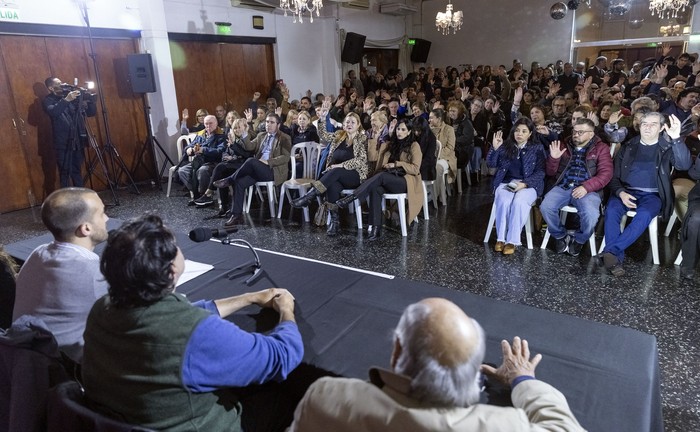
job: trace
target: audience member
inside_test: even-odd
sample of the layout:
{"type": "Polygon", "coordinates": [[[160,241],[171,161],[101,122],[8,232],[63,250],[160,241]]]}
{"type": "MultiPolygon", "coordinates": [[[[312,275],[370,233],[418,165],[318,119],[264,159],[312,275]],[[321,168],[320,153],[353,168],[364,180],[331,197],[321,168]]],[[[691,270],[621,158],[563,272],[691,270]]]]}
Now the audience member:
{"type": "Polygon", "coordinates": [[[660,215],[667,221],[673,210],[673,189],[671,185],[671,168],[686,170],[691,166],[690,152],[680,137],[681,122],[674,114],[669,117],[670,126],[666,124],[663,114],[651,112],[642,116],[640,127],[640,136],[627,141],[615,158],[614,174],[610,184],[611,195],[606,208],[605,219],[605,246],[602,256],[604,265],[614,276],[622,276],[625,272],[622,265],[625,251],[646,229],[653,218],[660,215]],[[623,216],[630,210],[637,212],[630,223],[620,233],[620,223],[623,216]],[[664,131],[667,133],[668,139],[660,134],[664,131]]]}
{"type": "Polygon", "coordinates": [[[231,217],[225,222],[224,227],[233,227],[244,223],[242,215],[243,211],[243,203],[246,190],[258,182],[273,181],[276,186],[281,184],[288,178],[291,147],[291,138],[279,130],[282,119],[276,114],[272,113],[267,115],[265,122],[266,132],[259,133],[252,141],[255,156],[246,160],[242,166],[231,176],[216,181],[212,184],[218,188],[234,187],[233,203],[231,209],[231,217]]]}
{"type": "Polygon", "coordinates": [[[294,318],[294,298],[287,290],[276,288],[210,301],[202,301],[192,304],[182,295],[175,293],[175,286],[185,267],[185,261],[172,232],[165,227],[158,216],[146,215],[130,221],[111,232],[100,262],[100,268],[109,285],[109,294],[99,299],[90,312],[85,330],[86,347],[82,372],[85,395],[92,407],[116,419],[151,429],[164,430],[240,430],[241,405],[230,388],[283,380],[300,364],[303,354],[303,344],[294,318]],[[224,318],[249,305],[271,308],[279,313],[280,322],[269,335],[245,332],[224,318]]]}
{"type": "Polygon", "coordinates": [[[342,189],[356,189],[367,177],[367,137],[361,126],[359,115],[352,112],[345,117],[342,130],[335,132],[328,132],[326,126],[326,117],[330,108],[330,100],[326,100],[320,113],[319,122],[319,133],[322,140],[328,142],[330,146],[323,173],[319,180],[312,181],[313,187],[304,195],[292,201],[293,206],[299,208],[307,206],[315,198],[320,195],[325,195],[325,200],[330,216],[330,222],[327,228],[327,236],[335,236],[340,232],[338,207],[335,203],[339,200],[342,189]]]}
{"type": "Polygon", "coordinates": [[[217,120],[218,127],[222,129],[224,129],[226,125],[226,116],[227,112],[225,108],[221,105],[217,105],[215,108],[215,116],[217,120]]]}
{"type": "Polygon", "coordinates": [[[406,431],[504,431],[527,430],[558,431],[583,431],[568,405],[565,396],[553,387],[535,378],[535,370],[542,358],[540,353],[531,358],[528,342],[515,336],[512,345],[502,340],[503,363],[498,369],[483,364],[486,348],[486,336],[477,321],[469,317],[455,303],[439,298],[429,298],[406,307],[395,331],[389,370],[375,367],[369,370],[370,382],[348,378],[322,377],[310,387],[297,407],[290,432],[332,431],[336,432],[401,430],[406,431]],[[511,388],[512,407],[479,404],[482,374],[511,388]]]}
{"type": "Polygon", "coordinates": [[[368,196],[370,200],[369,209],[369,223],[373,228],[368,240],[373,241],[379,240],[383,234],[382,209],[382,195],[386,193],[406,193],[408,204],[406,221],[413,221],[422,208],[423,202],[423,191],[420,172],[422,157],[420,146],[416,141],[409,121],[404,119],[398,121],[394,120],[390,125],[389,132],[390,139],[380,150],[377,164],[374,175],[368,179],[352,194],[340,199],[335,203],[341,208],[345,208],[356,199],[364,202],[368,196]]]}
{"type": "Polygon", "coordinates": [[[494,203],[496,207],[496,222],[497,242],[494,250],[507,255],[515,253],[515,247],[521,244],[521,231],[528,219],[531,208],[538,196],[542,195],[544,188],[545,166],[545,152],[543,146],[532,139],[535,132],[535,125],[529,119],[522,117],[515,122],[507,140],[503,141],[502,132],[497,132],[494,136],[492,147],[487,156],[486,161],[488,166],[496,169],[493,181],[493,188],[495,195],[494,203]]]}
{"type": "Polygon", "coordinates": [[[613,166],[609,147],[595,133],[593,121],[585,118],[577,120],[573,128],[572,137],[564,143],[555,140],[550,146],[549,155],[546,162],[546,175],[554,179],[554,186],[545,196],[540,206],[540,210],[551,235],[555,240],[555,249],[557,253],[569,252],[571,256],[578,256],[583,246],[594,232],[599,216],[604,187],[609,183],[613,173],[613,166]],[[560,218],[560,209],[565,206],[575,207],[581,224],[571,239],[567,234],[567,231],[560,218]]]}
{"type": "Polygon", "coordinates": [[[437,108],[430,112],[428,120],[432,131],[436,138],[440,142],[441,148],[436,168],[437,184],[437,193],[442,196],[448,185],[455,182],[457,174],[457,158],[455,152],[455,144],[456,140],[455,133],[455,129],[444,121],[445,114],[443,109],[437,108]],[[446,184],[443,180],[445,172],[448,172],[446,184]]]}
{"type": "Polygon", "coordinates": [[[88,313],[94,302],[107,292],[107,285],[99,270],[99,256],[93,252],[95,246],[107,239],[106,215],[102,201],[94,191],[82,188],[64,188],[54,192],[45,199],[41,209],[41,219],[54,237],[54,241],[36,248],[21,268],[16,281],[16,296],[13,314],[13,322],[23,315],[30,315],[43,320],[55,337],[60,349],[72,360],[77,363],[81,362],[83,351],[83,334],[88,313]]]}
{"type": "MultiPolygon", "coordinates": [[[[208,206],[214,203],[213,195],[216,189],[213,183],[218,180],[225,178],[231,175],[240,168],[247,159],[253,156],[254,146],[250,139],[247,119],[239,118],[234,121],[233,126],[228,136],[226,146],[223,151],[221,161],[214,167],[208,187],[204,194],[199,198],[195,200],[195,204],[200,207],[208,206]]],[[[221,207],[217,216],[222,217],[229,212],[231,206],[230,199],[229,188],[221,188],[219,194],[221,207]]],[[[245,111],[246,118],[252,118],[252,111],[249,109],[245,111]]]]}
{"type": "Polygon", "coordinates": [[[205,129],[204,122],[205,118],[209,114],[207,110],[202,108],[198,109],[196,112],[195,124],[190,128],[188,127],[187,122],[189,118],[189,111],[186,107],[182,112],[181,129],[181,134],[186,135],[192,133],[197,133],[205,129]]]}
{"type": "Polygon", "coordinates": [[[217,120],[215,116],[209,115],[204,118],[204,130],[200,131],[192,141],[185,149],[185,155],[189,157],[193,157],[192,161],[188,162],[179,168],[178,173],[180,180],[190,191],[193,197],[187,204],[191,206],[196,205],[195,200],[205,193],[207,188],[210,183],[211,175],[216,164],[220,162],[224,147],[226,138],[221,130],[217,125],[217,120]]]}

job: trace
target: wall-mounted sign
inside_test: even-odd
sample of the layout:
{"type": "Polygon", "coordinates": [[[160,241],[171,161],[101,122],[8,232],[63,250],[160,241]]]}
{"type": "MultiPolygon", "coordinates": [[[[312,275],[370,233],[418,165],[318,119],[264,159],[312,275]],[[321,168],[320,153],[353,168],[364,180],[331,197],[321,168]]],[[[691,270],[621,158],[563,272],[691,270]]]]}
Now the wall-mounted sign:
{"type": "Polygon", "coordinates": [[[19,9],[6,7],[0,7],[0,20],[5,21],[19,21],[20,19],[20,13],[19,9]]]}

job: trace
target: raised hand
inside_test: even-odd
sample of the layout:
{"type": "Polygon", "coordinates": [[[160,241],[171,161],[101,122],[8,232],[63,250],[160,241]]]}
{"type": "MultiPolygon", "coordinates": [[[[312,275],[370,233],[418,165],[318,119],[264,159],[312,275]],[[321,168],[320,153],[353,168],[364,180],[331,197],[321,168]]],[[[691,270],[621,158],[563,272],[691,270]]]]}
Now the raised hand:
{"type": "Polygon", "coordinates": [[[522,87],[517,87],[514,92],[514,105],[519,105],[522,99],[523,95],[523,91],[522,87]]]}
{"type": "Polygon", "coordinates": [[[584,89],[587,90],[589,89],[592,84],[593,80],[593,78],[594,77],[590,76],[586,78],[583,84],[584,89]]]}
{"type": "Polygon", "coordinates": [[[661,84],[668,74],[668,70],[667,66],[662,64],[663,65],[657,65],[654,69],[654,73],[656,78],[656,82],[657,84],[661,84]]]}
{"type": "Polygon", "coordinates": [[[609,124],[617,124],[619,121],[623,116],[621,111],[615,111],[611,113],[611,114],[608,121],[609,124]]]}
{"type": "Polygon", "coordinates": [[[549,135],[550,131],[550,130],[547,126],[543,125],[538,125],[540,126],[536,126],[536,130],[541,134],[545,135],[549,135]]]}
{"type": "Polygon", "coordinates": [[[561,141],[557,140],[550,143],[550,156],[554,159],[559,159],[564,153],[566,148],[562,149],[561,146],[560,142],[561,141]]]}
{"type": "Polygon", "coordinates": [[[324,121],[331,107],[331,104],[330,97],[326,97],[323,103],[322,104],[321,109],[319,113],[319,119],[324,121]]]}
{"type": "Polygon", "coordinates": [[[663,129],[668,133],[669,137],[675,140],[679,138],[681,129],[681,123],[679,119],[672,113],[669,117],[669,124],[664,124],[663,129]]]}
{"type": "Polygon", "coordinates": [[[369,111],[372,107],[371,100],[367,98],[367,99],[364,100],[363,105],[363,109],[365,112],[369,111]]]}
{"type": "Polygon", "coordinates": [[[247,121],[247,122],[251,122],[253,119],[253,114],[252,109],[248,108],[249,109],[244,110],[244,115],[247,121]]]}
{"type": "Polygon", "coordinates": [[[496,131],[494,135],[492,143],[493,149],[496,150],[503,144],[503,132],[501,131],[496,131]]]}
{"type": "Polygon", "coordinates": [[[389,127],[389,135],[392,135],[396,127],[398,122],[397,119],[394,119],[390,122],[389,127]]]}
{"type": "Polygon", "coordinates": [[[499,111],[500,107],[500,101],[496,101],[493,106],[492,108],[492,112],[494,113],[497,113],[499,111]]]}
{"type": "Polygon", "coordinates": [[[182,112],[182,118],[183,122],[186,122],[188,120],[189,116],[189,112],[187,108],[184,108],[182,112]]]}
{"type": "Polygon", "coordinates": [[[587,118],[590,120],[597,126],[599,125],[599,119],[596,113],[592,111],[587,114],[587,118]]]}
{"type": "Polygon", "coordinates": [[[282,107],[278,107],[275,109],[275,113],[277,116],[281,116],[282,114],[282,107]]]}

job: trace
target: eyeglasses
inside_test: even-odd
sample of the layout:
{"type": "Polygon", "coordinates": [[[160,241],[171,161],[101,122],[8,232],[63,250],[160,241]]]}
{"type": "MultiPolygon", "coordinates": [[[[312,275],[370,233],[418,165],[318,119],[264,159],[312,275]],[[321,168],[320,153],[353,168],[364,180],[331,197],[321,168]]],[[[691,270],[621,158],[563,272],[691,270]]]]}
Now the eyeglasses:
{"type": "Polygon", "coordinates": [[[592,130],[573,130],[572,133],[572,135],[577,136],[582,135],[589,132],[595,132],[592,130]]]}

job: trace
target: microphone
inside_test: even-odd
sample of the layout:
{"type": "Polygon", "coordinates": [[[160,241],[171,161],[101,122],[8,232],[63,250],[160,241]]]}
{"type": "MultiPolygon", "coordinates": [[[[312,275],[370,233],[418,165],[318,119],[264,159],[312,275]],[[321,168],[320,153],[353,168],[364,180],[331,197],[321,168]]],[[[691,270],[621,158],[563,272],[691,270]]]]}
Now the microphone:
{"type": "Polygon", "coordinates": [[[215,229],[203,227],[198,227],[190,231],[189,236],[190,240],[197,242],[203,242],[208,240],[214,237],[226,237],[230,233],[234,233],[238,231],[238,228],[233,228],[215,229]]]}
{"type": "Polygon", "coordinates": [[[253,283],[265,273],[265,272],[260,261],[259,255],[250,243],[242,239],[232,239],[228,236],[222,240],[222,244],[226,245],[231,244],[241,244],[248,248],[252,253],[254,257],[253,260],[240,265],[230,270],[226,275],[229,280],[252,271],[252,275],[245,280],[245,284],[249,285],[253,283]]]}

